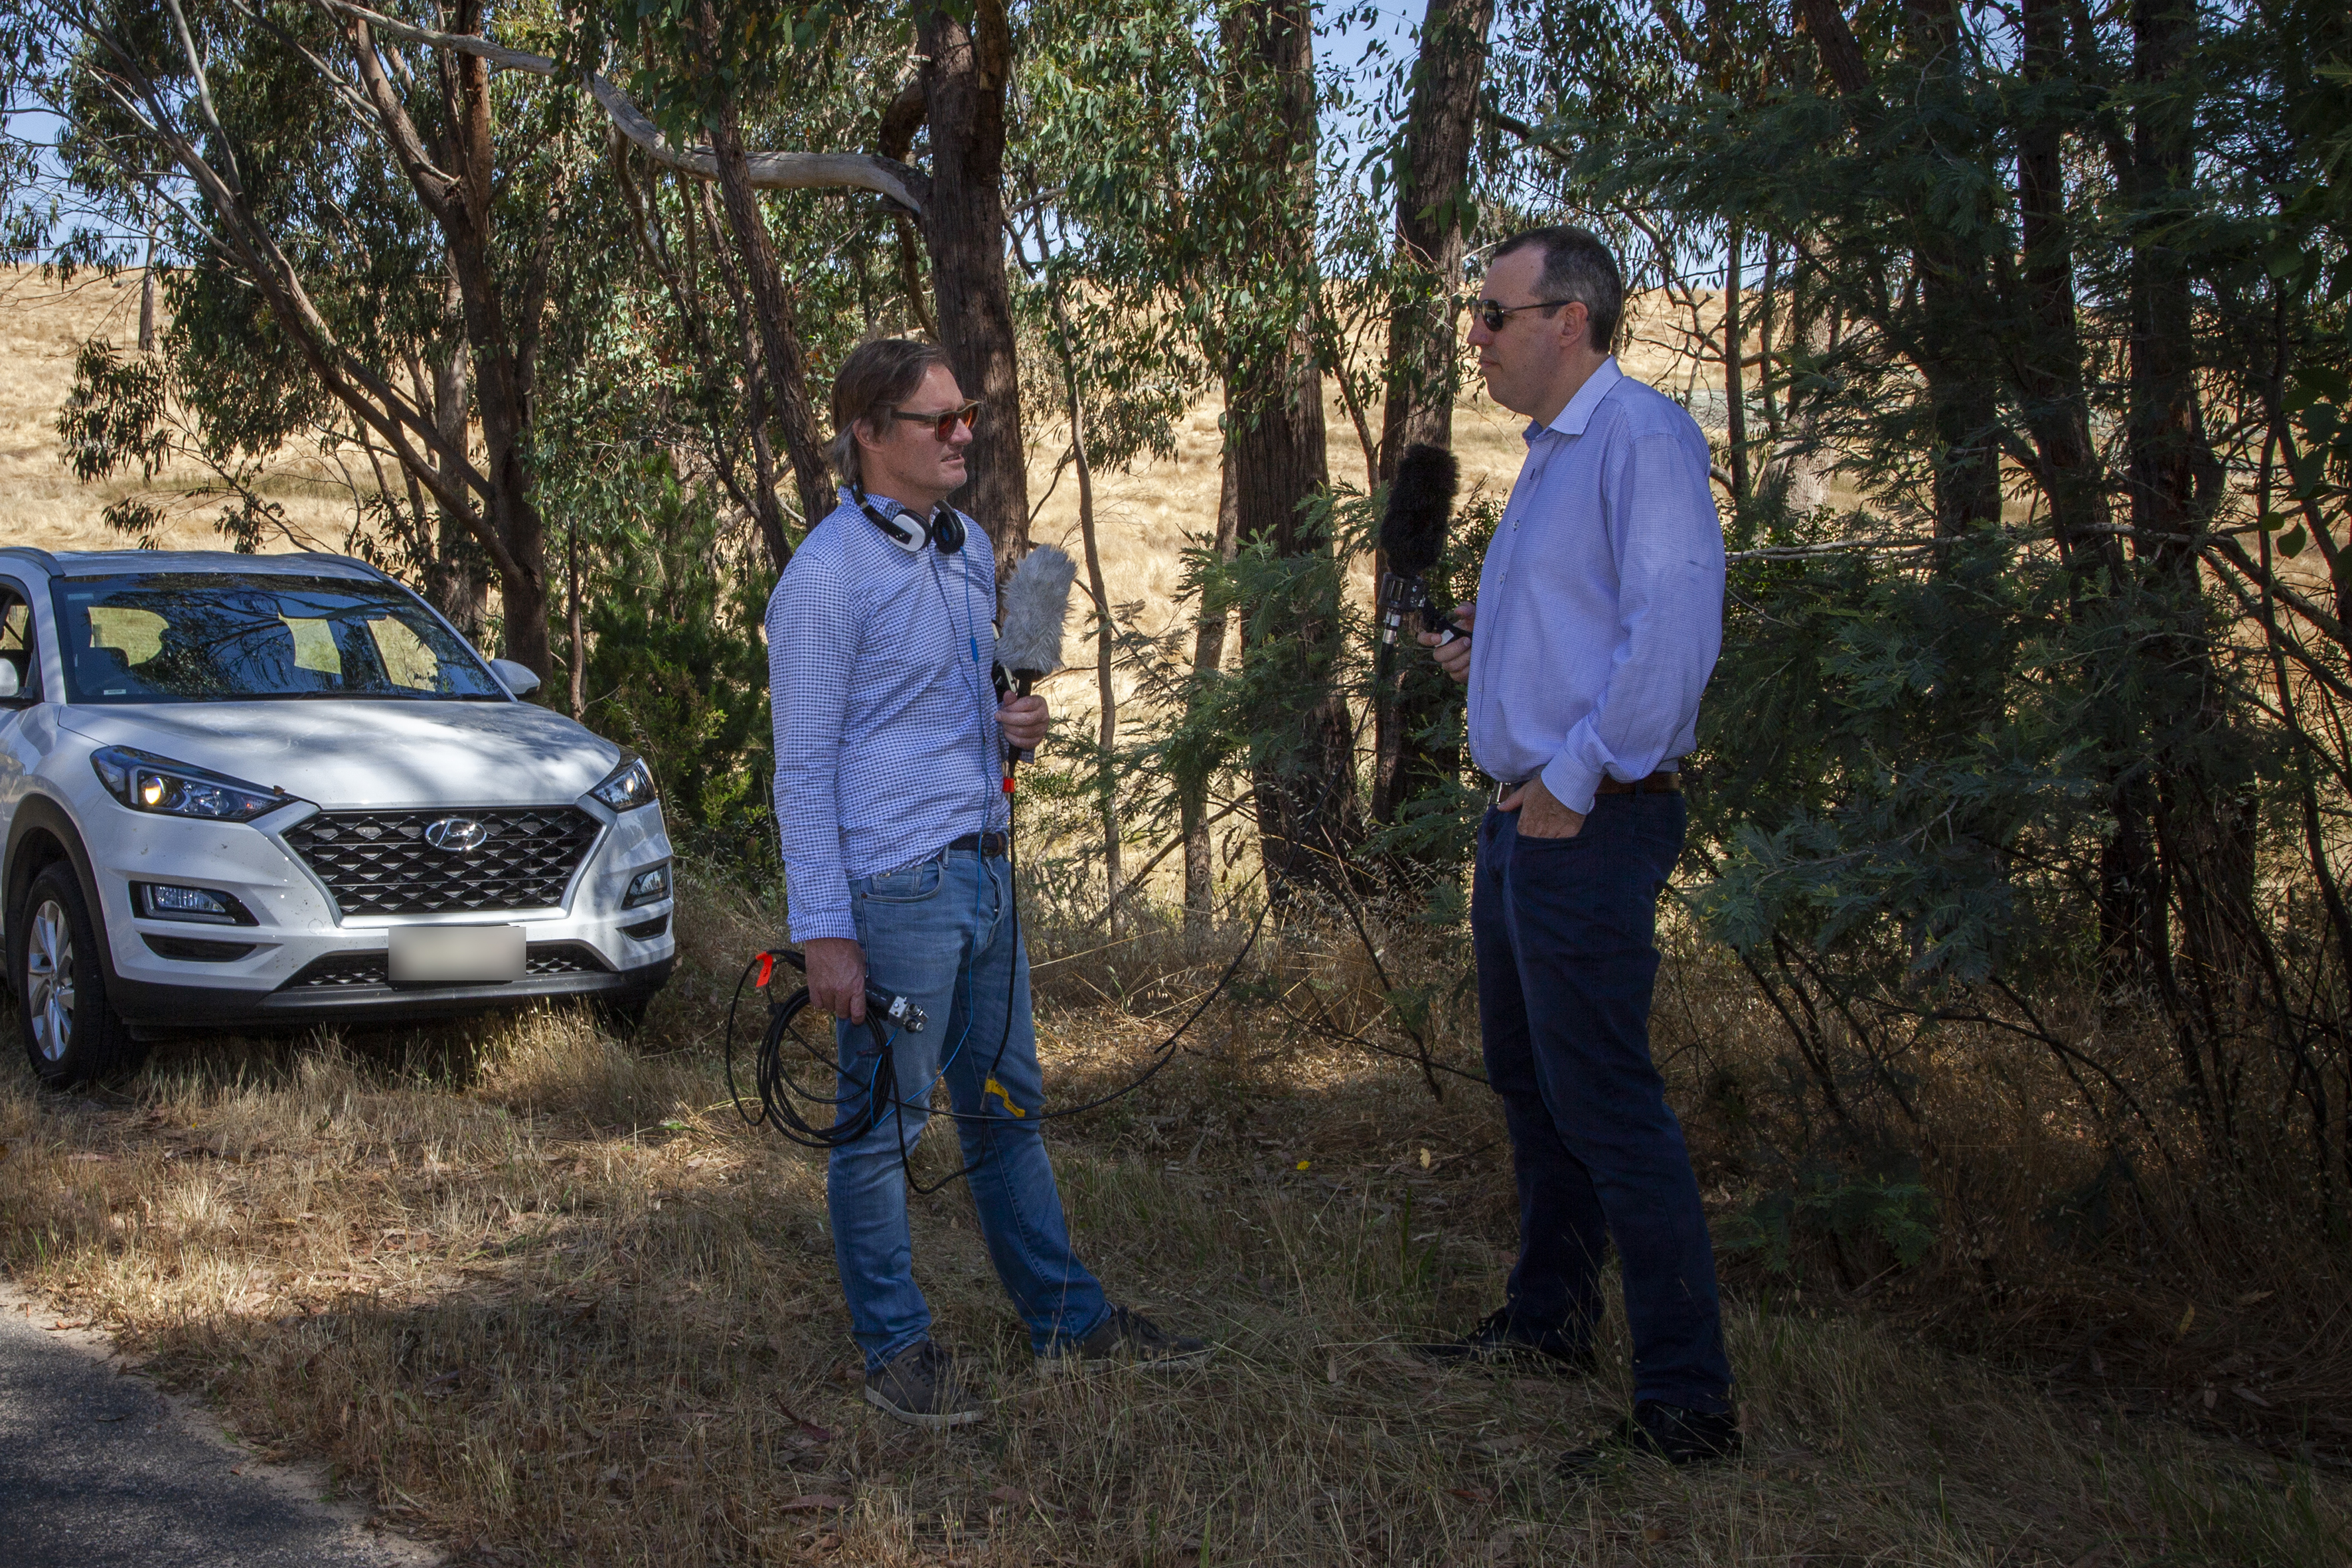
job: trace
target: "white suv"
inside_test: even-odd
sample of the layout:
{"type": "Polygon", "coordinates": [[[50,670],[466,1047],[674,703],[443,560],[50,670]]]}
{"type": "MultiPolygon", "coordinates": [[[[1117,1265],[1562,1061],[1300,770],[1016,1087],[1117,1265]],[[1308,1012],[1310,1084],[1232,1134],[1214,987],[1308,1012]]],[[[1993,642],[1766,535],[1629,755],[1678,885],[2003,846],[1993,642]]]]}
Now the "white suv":
{"type": "Polygon", "coordinates": [[[672,969],[672,857],[650,773],[631,752],[517,695],[536,682],[522,665],[482,659],[425,602],[374,568],[343,556],[131,552],[67,554],[0,548],[0,929],[22,1037],[38,1075],[61,1085],[133,1065],[159,1033],[444,1016],[553,995],[591,997],[625,1015],[639,1013],[672,969]]]}

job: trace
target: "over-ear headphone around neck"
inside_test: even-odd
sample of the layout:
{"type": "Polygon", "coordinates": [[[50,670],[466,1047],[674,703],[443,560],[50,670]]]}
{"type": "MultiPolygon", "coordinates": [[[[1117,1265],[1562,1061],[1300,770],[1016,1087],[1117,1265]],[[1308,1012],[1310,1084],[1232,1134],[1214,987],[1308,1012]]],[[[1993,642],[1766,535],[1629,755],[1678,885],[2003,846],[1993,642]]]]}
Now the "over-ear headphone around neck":
{"type": "Polygon", "coordinates": [[[854,497],[866,516],[894,543],[910,554],[919,554],[927,543],[951,557],[962,549],[967,535],[959,513],[942,502],[926,518],[906,509],[892,514],[873,504],[861,486],[853,488],[854,497]]]}

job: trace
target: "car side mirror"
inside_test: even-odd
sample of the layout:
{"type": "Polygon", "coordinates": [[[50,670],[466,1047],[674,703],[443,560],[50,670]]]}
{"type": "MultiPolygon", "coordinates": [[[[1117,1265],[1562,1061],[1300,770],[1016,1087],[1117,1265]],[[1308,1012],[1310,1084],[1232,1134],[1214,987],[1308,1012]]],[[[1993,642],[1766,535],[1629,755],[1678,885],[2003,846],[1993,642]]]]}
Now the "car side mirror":
{"type": "Polygon", "coordinates": [[[541,678],[527,667],[516,661],[503,658],[494,658],[489,661],[492,669],[514,695],[519,697],[526,695],[541,684],[541,678]]]}
{"type": "Polygon", "coordinates": [[[9,701],[17,698],[22,690],[19,673],[14,661],[5,658],[0,658],[0,702],[9,701]]]}

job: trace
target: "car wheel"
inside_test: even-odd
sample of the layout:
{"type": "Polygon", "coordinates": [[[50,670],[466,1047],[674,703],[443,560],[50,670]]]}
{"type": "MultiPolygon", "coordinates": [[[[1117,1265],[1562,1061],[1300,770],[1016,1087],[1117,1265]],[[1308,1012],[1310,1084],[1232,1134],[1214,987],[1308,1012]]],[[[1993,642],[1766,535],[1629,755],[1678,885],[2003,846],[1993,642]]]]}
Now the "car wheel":
{"type": "Polygon", "coordinates": [[[23,906],[22,936],[11,943],[20,1031],[34,1071],[51,1087],[66,1087],[136,1066],[146,1051],[109,1005],[99,931],[87,910],[71,866],[58,861],[35,876],[23,906]]]}

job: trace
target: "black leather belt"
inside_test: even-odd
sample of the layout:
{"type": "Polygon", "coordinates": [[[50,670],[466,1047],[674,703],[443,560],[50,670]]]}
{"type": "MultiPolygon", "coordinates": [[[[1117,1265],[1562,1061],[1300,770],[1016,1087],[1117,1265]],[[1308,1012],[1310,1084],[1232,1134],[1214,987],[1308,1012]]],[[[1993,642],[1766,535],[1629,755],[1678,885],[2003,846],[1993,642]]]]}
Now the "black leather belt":
{"type": "MultiPolygon", "coordinates": [[[[1684,784],[1680,770],[1659,770],[1639,781],[1620,781],[1604,776],[1596,787],[1596,795],[1681,793],[1684,784]]],[[[1526,781],[1508,782],[1496,781],[1490,795],[1490,804],[1498,806],[1504,796],[1519,788],[1526,781]]]]}
{"type": "Polygon", "coordinates": [[[965,835],[945,847],[947,852],[967,852],[977,851],[985,857],[1003,858],[1007,854],[1007,838],[1003,833],[992,833],[965,835]]]}

